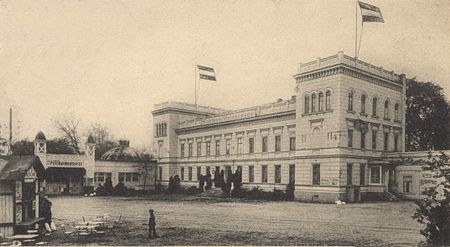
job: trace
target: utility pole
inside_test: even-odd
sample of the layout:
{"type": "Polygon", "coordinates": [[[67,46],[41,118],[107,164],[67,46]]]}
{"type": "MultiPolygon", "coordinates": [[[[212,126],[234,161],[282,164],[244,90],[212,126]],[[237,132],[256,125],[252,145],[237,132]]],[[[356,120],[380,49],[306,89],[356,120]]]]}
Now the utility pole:
{"type": "Polygon", "coordinates": [[[10,107],[9,126],[9,140],[8,155],[12,155],[12,107],[10,107]]]}

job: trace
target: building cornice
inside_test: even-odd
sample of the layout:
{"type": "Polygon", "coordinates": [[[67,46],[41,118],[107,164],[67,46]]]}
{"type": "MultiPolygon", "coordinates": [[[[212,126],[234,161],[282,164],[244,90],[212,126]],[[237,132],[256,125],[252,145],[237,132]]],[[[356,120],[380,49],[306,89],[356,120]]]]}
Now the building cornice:
{"type": "Polygon", "coordinates": [[[371,83],[377,85],[389,88],[402,93],[403,87],[401,83],[389,80],[375,74],[355,68],[343,63],[333,65],[329,66],[320,68],[320,69],[300,74],[293,76],[296,80],[297,84],[308,81],[340,74],[363,80],[371,83]]]}
{"type": "Polygon", "coordinates": [[[295,117],[292,119],[295,119],[296,111],[295,109],[291,110],[290,110],[282,112],[277,112],[272,114],[262,115],[254,117],[243,119],[239,119],[220,122],[208,124],[199,125],[191,126],[192,127],[178,128],[175,130],[178,132],[183,132],[195,130],[200,129],[216,127],[221,126],[234,124],[238,123],[242,123],[260,120],[274,118],[276,118],[290,115],[295,117]]]}

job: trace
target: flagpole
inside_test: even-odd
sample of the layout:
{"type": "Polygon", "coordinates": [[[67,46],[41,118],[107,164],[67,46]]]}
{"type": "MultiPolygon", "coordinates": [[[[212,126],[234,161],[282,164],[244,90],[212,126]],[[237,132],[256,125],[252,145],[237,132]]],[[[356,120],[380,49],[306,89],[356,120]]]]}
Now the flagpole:
{"type": "Polygon", "coordinates": [[[197,102],[197,66],[194,66],[194,81],[195,93],[194,91],[195,105],[196,111],[198,111],[197,102]]]}
{"type": "Polygon", "coordinates": [[[358,59],[361,45],[362,37],[363,30],[364,24],[364,22],[363,21],[361,25],[362,25],[360,33],[359,46],[358,44],[357,54],[356,58],[358,59]]]}
{"type": "Polygon", "coordinates": [[[355,3],[355,54],[354,52],[355,56],[355,67],[357,63],[357,42],[358,36],[357,38],[358,30],[358,20],[357,22],[358,18],[357,16],[358,10],[358,1],[356,0],[355,3]]]}

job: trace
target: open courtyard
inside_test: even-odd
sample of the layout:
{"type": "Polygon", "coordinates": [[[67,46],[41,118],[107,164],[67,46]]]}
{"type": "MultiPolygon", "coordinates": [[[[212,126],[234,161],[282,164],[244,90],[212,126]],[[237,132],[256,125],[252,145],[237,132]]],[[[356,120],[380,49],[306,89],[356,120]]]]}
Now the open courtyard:
{"type": "Polygon", "coordinates": [[[82,221],[82,217],[89,219],[97,215],[108,214],[113,218],[122,217],[120,227],[104,235],[80,239],[75,237],[66,239],[59,230],[49,238],[50,245],[94,244],[99,245],[345,245],[368,246],[407,246],[416,245],[424,239],[419,233],[421,226],[410,217],[415,211],[415,205],[411,202],[386,202],[339,205],[290,202],[245,201],[230,199],[214,199],[191,196],[170,195],[172,196],[158,196],[126,198],[122,197],[56,197],[50,198],[53,203],[53,218],[57,226],[64,224],[70,229],[73,223],[82,221]],[[148,220],[148,208],[155,210],[159,238],[154,240],[147,239],[147,233],[145,224],[148,220]]]}

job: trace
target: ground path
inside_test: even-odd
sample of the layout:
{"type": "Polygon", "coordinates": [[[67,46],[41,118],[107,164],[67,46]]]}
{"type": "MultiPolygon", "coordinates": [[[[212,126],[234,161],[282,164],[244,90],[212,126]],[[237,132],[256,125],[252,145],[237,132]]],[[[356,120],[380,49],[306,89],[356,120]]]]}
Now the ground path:
{"type": "MultiPolygon", "coordinates": [[[[412,202],[389,202],[350,204],[346,205],[319,204],[292,202],[231,201],[227,202],[206,201],[193,197],[184,198],[180,200],[161,200],[153,198],[94,197],[56,197],[51,199],[53,203],[53,216],[57,219],[80,221],[82,216],[89,218],[97,214],[107,213],[113,216],[122,215],[123,219],[133,224],[137,229],[142,228],[142,234],[145,234],[145,228],[141,225],[148,220],[148,209],[153,208],[156,213],[158,227],[163,229],[173,227],[200,232],[208,232],[214,237],[214,233],[227,232],[235,233],[243,238],[250,238],[256,236],[264,238],[268,233],[267,238],[286,238],[285,244],[306,244],[295,242],[299,236],[304,239],[321,240],[317,243],[350,243],[360,245],[367,243],[371,245],[403,245],[408,246],[415,245],[423,239],[419,232],[421,226],[410,217],[416,209],[412,202]]],[[[239,239],[230,243],[239,244],[239,239]]]]}

